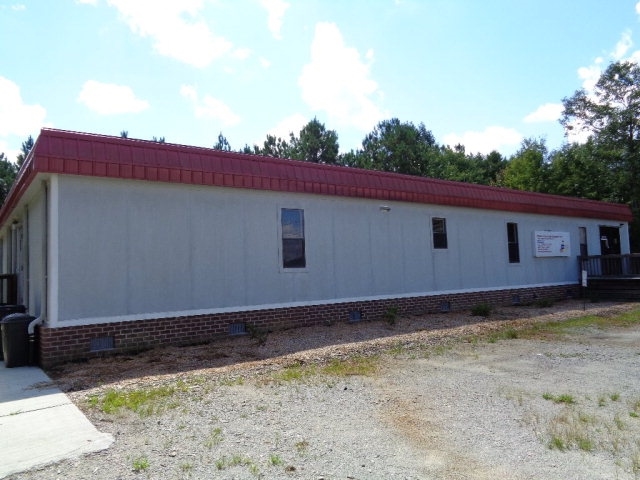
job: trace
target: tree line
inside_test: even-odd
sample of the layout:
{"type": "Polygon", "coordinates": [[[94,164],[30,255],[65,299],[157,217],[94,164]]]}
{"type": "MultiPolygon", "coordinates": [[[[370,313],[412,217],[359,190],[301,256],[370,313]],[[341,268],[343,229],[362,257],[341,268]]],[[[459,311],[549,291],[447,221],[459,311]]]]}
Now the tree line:
{"type": "MultiPolygon", "coordinates": [[[[632,251],[640,251],[640,67],[634,62],[617,62],[610,65],[602,74],[593,91],[578,90],[562,101],[564,109],[560,121],[566,133],[583,132],[588,139],[583,143],[567,142],[557,150],[549,151],[543,138],[528,138],[523,140],[517,152],[507,158],[495,150],[487,154],[467,153],[463,145],[441,145],[423,123],[417,125],[394,118],[381,121],[364,137],[361,148],[343,153],[339,151],[338,135],[315,118],[309,122],[295,135],[292,131],[287,139],[268,134],[262,144],[233,149],[221,131],[213,149],[350,167],[376,170],[509,188],[521,190],[570,196],[630,204],[634,215],[631,230],[632,251]]],[[[34,143],[30,136],[22,145],[21,153],[14,164],[0,153],[0,199],[4,200],[22,162],[34,143]]],[[[153,137],[153,141],[164,143],[165,137],[153,137]]],[[[126,139],[129,133],[123,130],[120,135],[126,139]]]]}

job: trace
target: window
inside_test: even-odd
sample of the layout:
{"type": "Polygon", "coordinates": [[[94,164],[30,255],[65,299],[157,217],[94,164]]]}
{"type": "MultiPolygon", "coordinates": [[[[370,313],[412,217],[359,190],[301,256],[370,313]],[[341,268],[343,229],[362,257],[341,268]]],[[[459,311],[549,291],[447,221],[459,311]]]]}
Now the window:
{"type": "Polygon", "coordinates": [[[435,249],[447,249],[448,247],[447,243],[446,218],[432,218],[433,247],[435,249]]]}
{"type": "Polygon", "coordinates": [[[520,261],[519,248],[518,231],[516,223],[507,223],[508,248],[509,260],[510,263],[519,263],[520,261]]]}
{"type": "Polygon", "coordinates": [[[301,209],[288,209],[282,208],[281,213],[282,241],[282,256],[283,268],[306,268],[305,248],[304,225],[304,211],[301,209]]]}
{"type": "Polygon", "coordinates": [[[586,227],[579,227],[580,252],[580,256],[586,257],[588,254],[587,238],[587,234],[586,227]]]}

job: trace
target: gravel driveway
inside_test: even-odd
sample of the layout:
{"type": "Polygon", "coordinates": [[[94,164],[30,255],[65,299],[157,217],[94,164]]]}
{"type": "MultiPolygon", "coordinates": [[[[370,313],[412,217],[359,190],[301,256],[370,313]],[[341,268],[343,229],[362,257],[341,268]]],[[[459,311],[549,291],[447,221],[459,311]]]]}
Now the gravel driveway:
{"type": "Polygon", "coordinates": [[[587,313],[605,316],[640,308],[638,304],[586,304],[571,300],[546,309],[504,308],[485,321],[462,312],[400,319],[392,326],[380,321],[269,333],[263,346],[247,336],[193,347],[170,348],[64,366],[50,374],[101,430],[113,434],[117,441],[109,450],[16,475],[11,479],[282,479],[640,479],[640,324],[624,328],[578,328],[564,334],[519,335],[518,330],[542,321],[559,321],[587,313]],[[105,414],[105,393],[120,392],[118,398],[147,395],[134,412],[124,407],[105,414]]]}

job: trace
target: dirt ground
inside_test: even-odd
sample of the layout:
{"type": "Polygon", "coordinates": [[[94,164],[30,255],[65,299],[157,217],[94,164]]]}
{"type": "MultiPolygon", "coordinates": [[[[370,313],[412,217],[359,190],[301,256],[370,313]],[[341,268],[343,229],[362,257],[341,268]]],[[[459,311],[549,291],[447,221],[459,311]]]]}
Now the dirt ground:
{"type": "Polygon", "coordinates": [[[156,349],[133,356],[120,356],[67,365],[48,372],[101,430],[112,433],[116,439],[113,447],[105,452],[60,463],[17,475],[11,479],[70,478],[181,478],[420,479],[640,479],[640,326],[621,328],[579,328],[560,334],[523,337],[516,332],[539,322],[558,322],[587,314],[605,317],[640,308],[639,304],[584,304],[579,301],[566,301],[549,308],[513,307],[500,309],[486,319],[461,312],[400,319],[393,325],[382,322],[346,324],[269,333],[264,344],[251,337],[234,338],[199,346],[156,349]],[[172,394],[143,411],[120,410],[106,413],[98,407],[106,392],[151,392],[169,386],[172,394]],[[356,358],[355,370],[332,370],[326,366],[349,364],[356,358]]]}

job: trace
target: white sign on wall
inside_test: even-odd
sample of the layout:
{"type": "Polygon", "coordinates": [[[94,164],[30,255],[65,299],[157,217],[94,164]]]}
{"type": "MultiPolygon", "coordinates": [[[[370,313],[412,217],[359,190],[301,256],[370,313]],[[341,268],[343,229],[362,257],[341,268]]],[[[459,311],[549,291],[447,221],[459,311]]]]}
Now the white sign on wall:
{"type": "Polygon", "coordinates": [[[571,255],[570,242],[570,236],[568,232],[534,231],[534,251],[536,257],[567,257],[571,255]]]}

